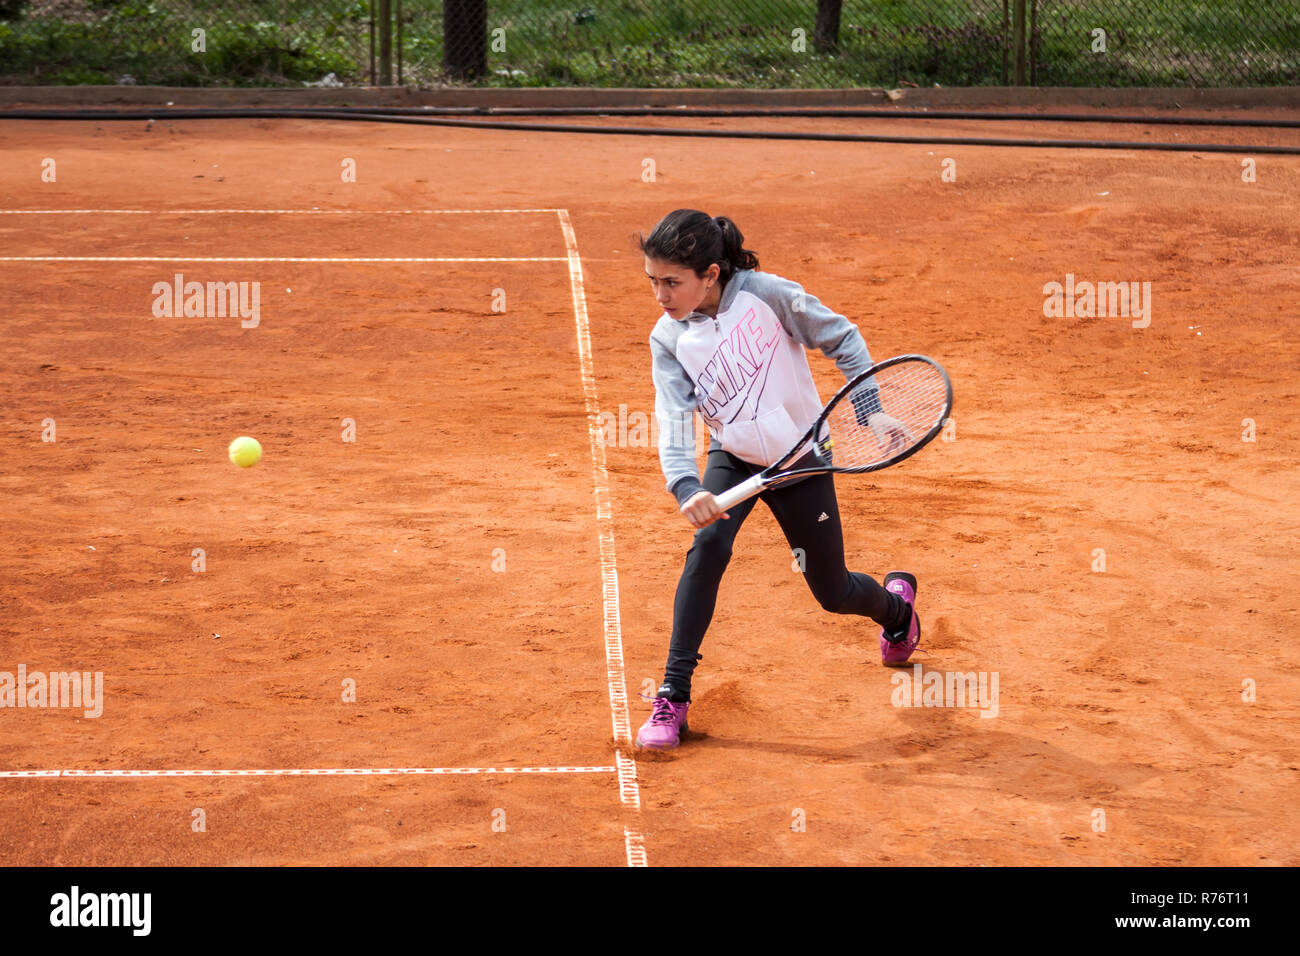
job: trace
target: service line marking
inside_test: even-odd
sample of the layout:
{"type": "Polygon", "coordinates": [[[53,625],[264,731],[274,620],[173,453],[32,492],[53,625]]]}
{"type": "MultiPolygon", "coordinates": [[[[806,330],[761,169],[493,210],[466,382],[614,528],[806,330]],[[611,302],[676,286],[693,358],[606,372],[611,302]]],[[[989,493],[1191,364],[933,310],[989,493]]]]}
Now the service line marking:
{"type": "MultiPolygon", "coordinates": [[[[612,502],[598,395],[594,370],[581,263],[574,230],[568,211],[560,208],[557,212],[567,249],[583,390],[586,406],[600,552],[607,678],[615,743],[621,798],[624,805],[639,813],[640,801],[635,761],[622,750],[632,746],[622,642],[617,566],[612,521],[612,502]]],[[[625,828],[625,849],[629,866],[647,866],[643,834],[625,828]]]]}
{"type": "MultiPolygon", "coordinates": [[[[446,215],[555,213],[560,211],[553,208],[524,208],[520,209],[415,209],[393,210],[243,209],[193,209],[159,210],[105,209],[0,209],[0,215],[220,215],[224,214],[267,215],[446,215]]],[[[354,263],[565,262],[567,257],[253,257],[160,257],[0,256],[0,261],[19,262],[231,262],[354,263]]]]}
{"type": "Polygon", "coordinates": [[[0,771],[0,778],[66,778],[71,777],[142,778],[179,777],[284,776],[353,776],[502,774],[572,774],[619,773],[619,768],[612,766],[499,767],[413,768],[312,768],[266,769],[148,770],[85,770],[77,769],[0,771]]]}

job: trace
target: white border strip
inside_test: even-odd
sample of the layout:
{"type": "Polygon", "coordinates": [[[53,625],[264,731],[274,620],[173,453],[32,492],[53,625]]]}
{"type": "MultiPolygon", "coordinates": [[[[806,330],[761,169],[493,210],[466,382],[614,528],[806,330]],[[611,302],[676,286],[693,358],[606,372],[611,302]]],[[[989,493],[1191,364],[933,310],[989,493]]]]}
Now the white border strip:
{"type": "Polygon", "coordinates": [[[417,768],[344,768],[171,770],[78,770],[74,769],[52,770],[0,771],[0,778],[67,778],[71,777],[132,778],[272,776],[359,776],[501,774],[565,774],[620,773],[619,768],[613,766],[501,767],[417,768]]]}
{"type": "Polygon", "coordinates": [[[313,215],[413,215],[554,213],[560,211],[553,208],[525,209],[435,209],[378,210],[260,209],[187,209],[165,210],[101,209],[0,209],[0,214],[19,215],[66,215],[89,214],[152,215],[209,215],[232,214],[290,214],[313,215]]]}
{"type": "Polygon", "coordinates": [[[624,804],[630,806],[636,810],[640,811],[640,804],[639,789],[636,772],[635,761],[618,750],[615,755],[621,797],[624,804]]]}
{"type": "Polygon", "coordinates": [[[649,867],[644,846],[644,836],[637,832],[625,829],[625,847],[629,867],[649,867]]]}
{"type": "Polygon", "coordinates": [[[565,257],[232,257],[189,257],[175,256],[153,257],[105,256],[0,256],[0,261],[19,262],[286,262],[309,263],[430,263],[481,262],[566,262],[565,257]]]}
{"type": "MultiPolygon", "coordinates": [[[[125,215],[212,215],[235,214],[310,215],[447,215],[470,214],[529,214],[558,212],[553,208],[519,209],[449,209],[361,210],[277,209],[188,209],[166,210],[96,209],[0,209],[0,215],[75,215],[98,214],[125,215]]],[[[381,263],[522,262],[567,262],[566,257],[436,257],[427,258],[405,257],[79,257],[0,256],[0,261],[13,262],[214,262],[381,263]]]]}
{"type": "MultiPolygon", "coordinates": [[[[621,749],[632,746],[622,643],[618,580],[612,518],[612,505],[602,425],[599,415],[599,399],[595,378],[581,263],[574,230],[567,209],[558,209],[557,213],[567,249],[583,390],[587,414],[601,566],[607,677],[616,752],[621,798],[624,805],[639,813],[640,801],[635,761],[621,749]]],[[[643,834],[625,828],[625,849],[629,866],[647,866],[643,834]]]]}
{"type": "Polygon", "coordinates": [[[566,243],[577,330],[577,340],[588,425],[600,550],[607,672],[615,743],[626,746],[631,743],[622,646],[617,568],[612,525],[612,507],[598,394],[594,376],[589,329],[580,258],[577,251],[576,237],[566,209],[558,213],[566,243]]]}

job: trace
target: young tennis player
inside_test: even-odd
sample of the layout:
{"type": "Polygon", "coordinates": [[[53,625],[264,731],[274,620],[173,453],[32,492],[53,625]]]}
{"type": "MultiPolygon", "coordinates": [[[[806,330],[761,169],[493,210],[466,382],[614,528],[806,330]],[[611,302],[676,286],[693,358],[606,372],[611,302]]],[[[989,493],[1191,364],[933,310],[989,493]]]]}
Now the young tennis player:
{"type": "MultiPolygon", "coordinates": [[[[867,616],[880,626],[882,662],[893,665],[905,663],[919,643],[920,621],[913,609],[917,584],[911,573],[891,571],[881,583],[846,568],[840,519],[832,475],[820,474],[793,480],[722,512],[713,497],[777,461],[812,426],[823,406],[811,376],[805,350],[815,348],[834,361],[847,381],[873,364],[858,328],[789,280],[759,271],[757,255],[743,248],[744,236],[731,220],[681,208],[664,217],[640,243],[652,289],[664,311],[650,335],[661,468],[681,513],[697,530],[676,590],[673,626],[664,677],[653,704],[653,713],[638,732],[637,745],[652,749],[676,748],[687,725],[692,676],[738,530],[759,499],[767,503],[795,554],[802,554],[804,579],[827,612],[867,616]],[[702,481],[696,463],[694,416],[698,412],[712,436],[702,481]]],[[[902,425],[885,416],[885,428],[902,425]]]]}

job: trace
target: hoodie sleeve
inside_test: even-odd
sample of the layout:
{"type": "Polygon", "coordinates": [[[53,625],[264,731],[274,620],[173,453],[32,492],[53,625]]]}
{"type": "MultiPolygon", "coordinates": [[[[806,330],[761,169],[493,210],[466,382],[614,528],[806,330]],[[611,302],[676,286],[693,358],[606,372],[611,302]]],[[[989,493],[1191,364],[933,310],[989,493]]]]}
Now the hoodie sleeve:
{"type": "Polygon", "coordinates": [[[755,272],[751,279],[757,293],[770,305],[789,334],[805,348],[815,348],[834,361],[847,381],[871,367],[872,360],[858,327],[847,318],[829,309],[814,296],[806,292],[799,283],[768,273],[755,272]]]}
{"type": "Polygon", "coordinates": [[[649,339],[652,358],[652,375],[655,388],[655,413],[659,431],[658,450],[667,490],[673,493],[680,505],[703,488],[700,478],[695,451],[695,386],[669,346],[653,333],[649,339]]]}

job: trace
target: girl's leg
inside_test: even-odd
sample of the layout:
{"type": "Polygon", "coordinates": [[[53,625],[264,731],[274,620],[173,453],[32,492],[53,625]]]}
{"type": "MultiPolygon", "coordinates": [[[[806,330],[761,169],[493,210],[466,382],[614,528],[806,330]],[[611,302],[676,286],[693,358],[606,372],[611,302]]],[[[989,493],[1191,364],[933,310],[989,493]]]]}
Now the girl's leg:
{"type": "MultiPolygon", "coordinates": [[[[752,498],[728,510],[729,519],[720,519],[695,534],[692,546],[688,552],[675,596],[673,628],[663,682],[671,687],[670,695],[660,688],[660,695],[683,701],[690,701],[692,675],[700,656],[698,651],[714,613],[719,585],[732,553],[733,543],[740,526],[756,504],[757,498],[752,498]]],[[[749,477],[758,470],[720,450],[710,451],[702,483],[712,494],[718,494],[749,477]]]]}
{"type": "Polygon", "coordinates": [[[842,529],[832,474],[812,476],[791,486],[768,491],[762,496],[767,502],[794,552],[803,562],[805,579],[822,608],[835,613],[867,616],[888,631],[895,631],[910,619],[910,609],[905,601],[887,591],[874,579],[864,574],[848,571],[845,562],[842,529]]]}

